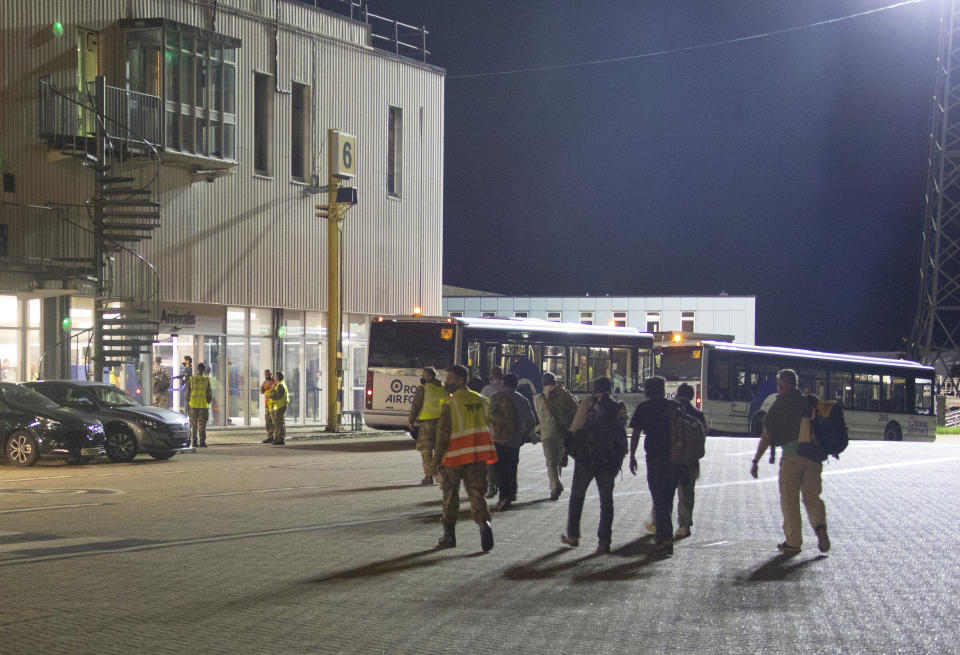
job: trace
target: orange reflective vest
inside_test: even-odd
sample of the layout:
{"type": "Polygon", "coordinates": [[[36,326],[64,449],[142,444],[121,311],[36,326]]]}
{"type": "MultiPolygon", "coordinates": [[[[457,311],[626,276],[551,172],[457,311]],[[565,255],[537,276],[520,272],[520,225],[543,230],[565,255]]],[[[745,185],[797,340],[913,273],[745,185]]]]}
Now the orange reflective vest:
{"type": "Polygon", "coordinates": [[[479,462],[491,464],[498,460],[492,437],[487,427],[486,400],[483,396],[469,389],[459,389],[443,406],[448,407],[451,415],[451,428],[450,441],[441,463],[444,467],[456,467],[479,462]]]}

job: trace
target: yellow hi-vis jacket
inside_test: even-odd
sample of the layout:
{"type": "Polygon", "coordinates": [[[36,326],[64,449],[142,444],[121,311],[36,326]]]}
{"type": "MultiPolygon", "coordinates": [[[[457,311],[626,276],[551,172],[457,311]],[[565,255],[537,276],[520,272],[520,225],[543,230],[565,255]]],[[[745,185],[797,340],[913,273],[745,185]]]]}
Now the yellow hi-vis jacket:
{"type": "MultiPolygon", "coordinates": [[[[446,467],[456,467],[478,462],[492,464],[498,460],[492,437],[487,427],[486,406],[486,399],[474,391],[464,388],[458,390],[442,407],[443,414],[449,411],[450,419],[449,443],[446,448],[441,464],[446,467]]],[[[446,423],[441,417],[441,427],[446,423]]]]}
{"type": "Polygon", "coordinates": [[[267,411],[271,411],[273,408],[273,402],[270,396],[272,390],[276,385],[276,380],[273,379],[269,380],[265,380],[261,385],[261,392],[264,396],[264,406],[267,411]]]}
{"type": "Polygon", "coordinates": [[[268,395],[272,402],[272,409],[277,410],[286,407],[289,403],[290,396],[288,388],[285,381],[279,381],[269,393],[268,395]]]}
{"type": "Polygon", "coordinates": [[[190,391],[188,403],[190,407],[197,408],[209,408],[210,404],[207,397],[210,393],[210,379],[203,375],[192,375],[188,381],[190,391]]]}
{"type": "Polygon", "coordinates": [[[442,385],[435,382],[431,382],[424,385],[424,399],[422,408],[417,417],[417,420],[427,420],[438,419],[440,416],[442,405],[448,399],[448,394],[442,385]]]}

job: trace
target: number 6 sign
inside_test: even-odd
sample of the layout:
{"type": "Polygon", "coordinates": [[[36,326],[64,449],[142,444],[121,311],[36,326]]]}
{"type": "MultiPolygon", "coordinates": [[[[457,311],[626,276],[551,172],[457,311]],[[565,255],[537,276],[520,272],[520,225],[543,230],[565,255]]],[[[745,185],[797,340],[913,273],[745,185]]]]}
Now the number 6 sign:
{"type": "Polygon", "coordinates": [[[355,178],[356,144],[356,136],[331,129],[328,133],[328,138],[330,158],[330,172],[332,176],[343,179],[355,178]]]}

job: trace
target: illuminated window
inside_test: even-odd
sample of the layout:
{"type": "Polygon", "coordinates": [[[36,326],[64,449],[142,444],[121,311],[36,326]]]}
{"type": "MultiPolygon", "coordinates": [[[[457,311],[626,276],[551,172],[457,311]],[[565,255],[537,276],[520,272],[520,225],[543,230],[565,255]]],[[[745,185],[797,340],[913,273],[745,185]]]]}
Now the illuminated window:
{"type": "Polygon", "coordinates": [[[554,322],[561,322],[562,318],[561,312],[547,312],[547,320],[554,322]]]}
{"type": "Polygon", "coordinates": [[[651,333],[660,332],[660,312],[646,312],[646,332],[651,333]]]}
{"type": "Polygon", "coordinates": [[[148,96],[126,97],[122,109],[124,115],[118,118],[142,137],[169,150],[232,161],[236,160],[236,51],[240,46],[240,40],[162,19],[135,19],[121,22],[126,34],[125,73],[126,89],[148,96]],[[152,133],[153,117],[159,114],[163,119],[156,134],[152,133]]]}
{"type": "Polygon", "coordinates": [[[627,312],[619,312],[615,311],[613,314],[613,318],[611,321],[611,326],[622,327],[627,327],[627,312]]]}
{"type": "Polygon", "coordinates": [[[518,318],[527,318],[528,316],[528,312],[522,311],[524,312],[516,312],[515,311],[514,316],[518,318]]]}
{"type": "Polygon", "coordinates": [[[695,332],[695,328],[694,323],[695,313],[692,311],[683,311],[681,314],[681,331],[686,332],[695,332]]]}
{"type": "Polygon", "coordinates": [[[580,314],[580,324],[591,325],[593,324],[593,312],[589,312],[581,311],[580,314]]]}

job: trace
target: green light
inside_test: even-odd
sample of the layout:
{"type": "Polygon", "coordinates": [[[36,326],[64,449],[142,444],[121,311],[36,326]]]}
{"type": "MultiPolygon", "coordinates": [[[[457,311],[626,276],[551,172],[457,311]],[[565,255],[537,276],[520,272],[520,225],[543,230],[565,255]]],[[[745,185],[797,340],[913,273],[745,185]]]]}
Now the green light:
{"type": "Polygon", "coordinates": [[[277,336],[280,338],[284,338],[286,334],[286,330],[284,326],[282,326],[278,328],[277,332],[277,336]]]}
{"type": "Polygon", "coordinates": [[[72,322],[70,317],[64,317],[61,322],[61,326],[64,331],[69,331],[71,328],[72,322]]]}
{"type": "Polygon", "coordinates": [[[62,22],[57,21],[52,24],[51,31],[54,37],[58,38],[62,37],[64,32],[64,28],[62,22]]]}

